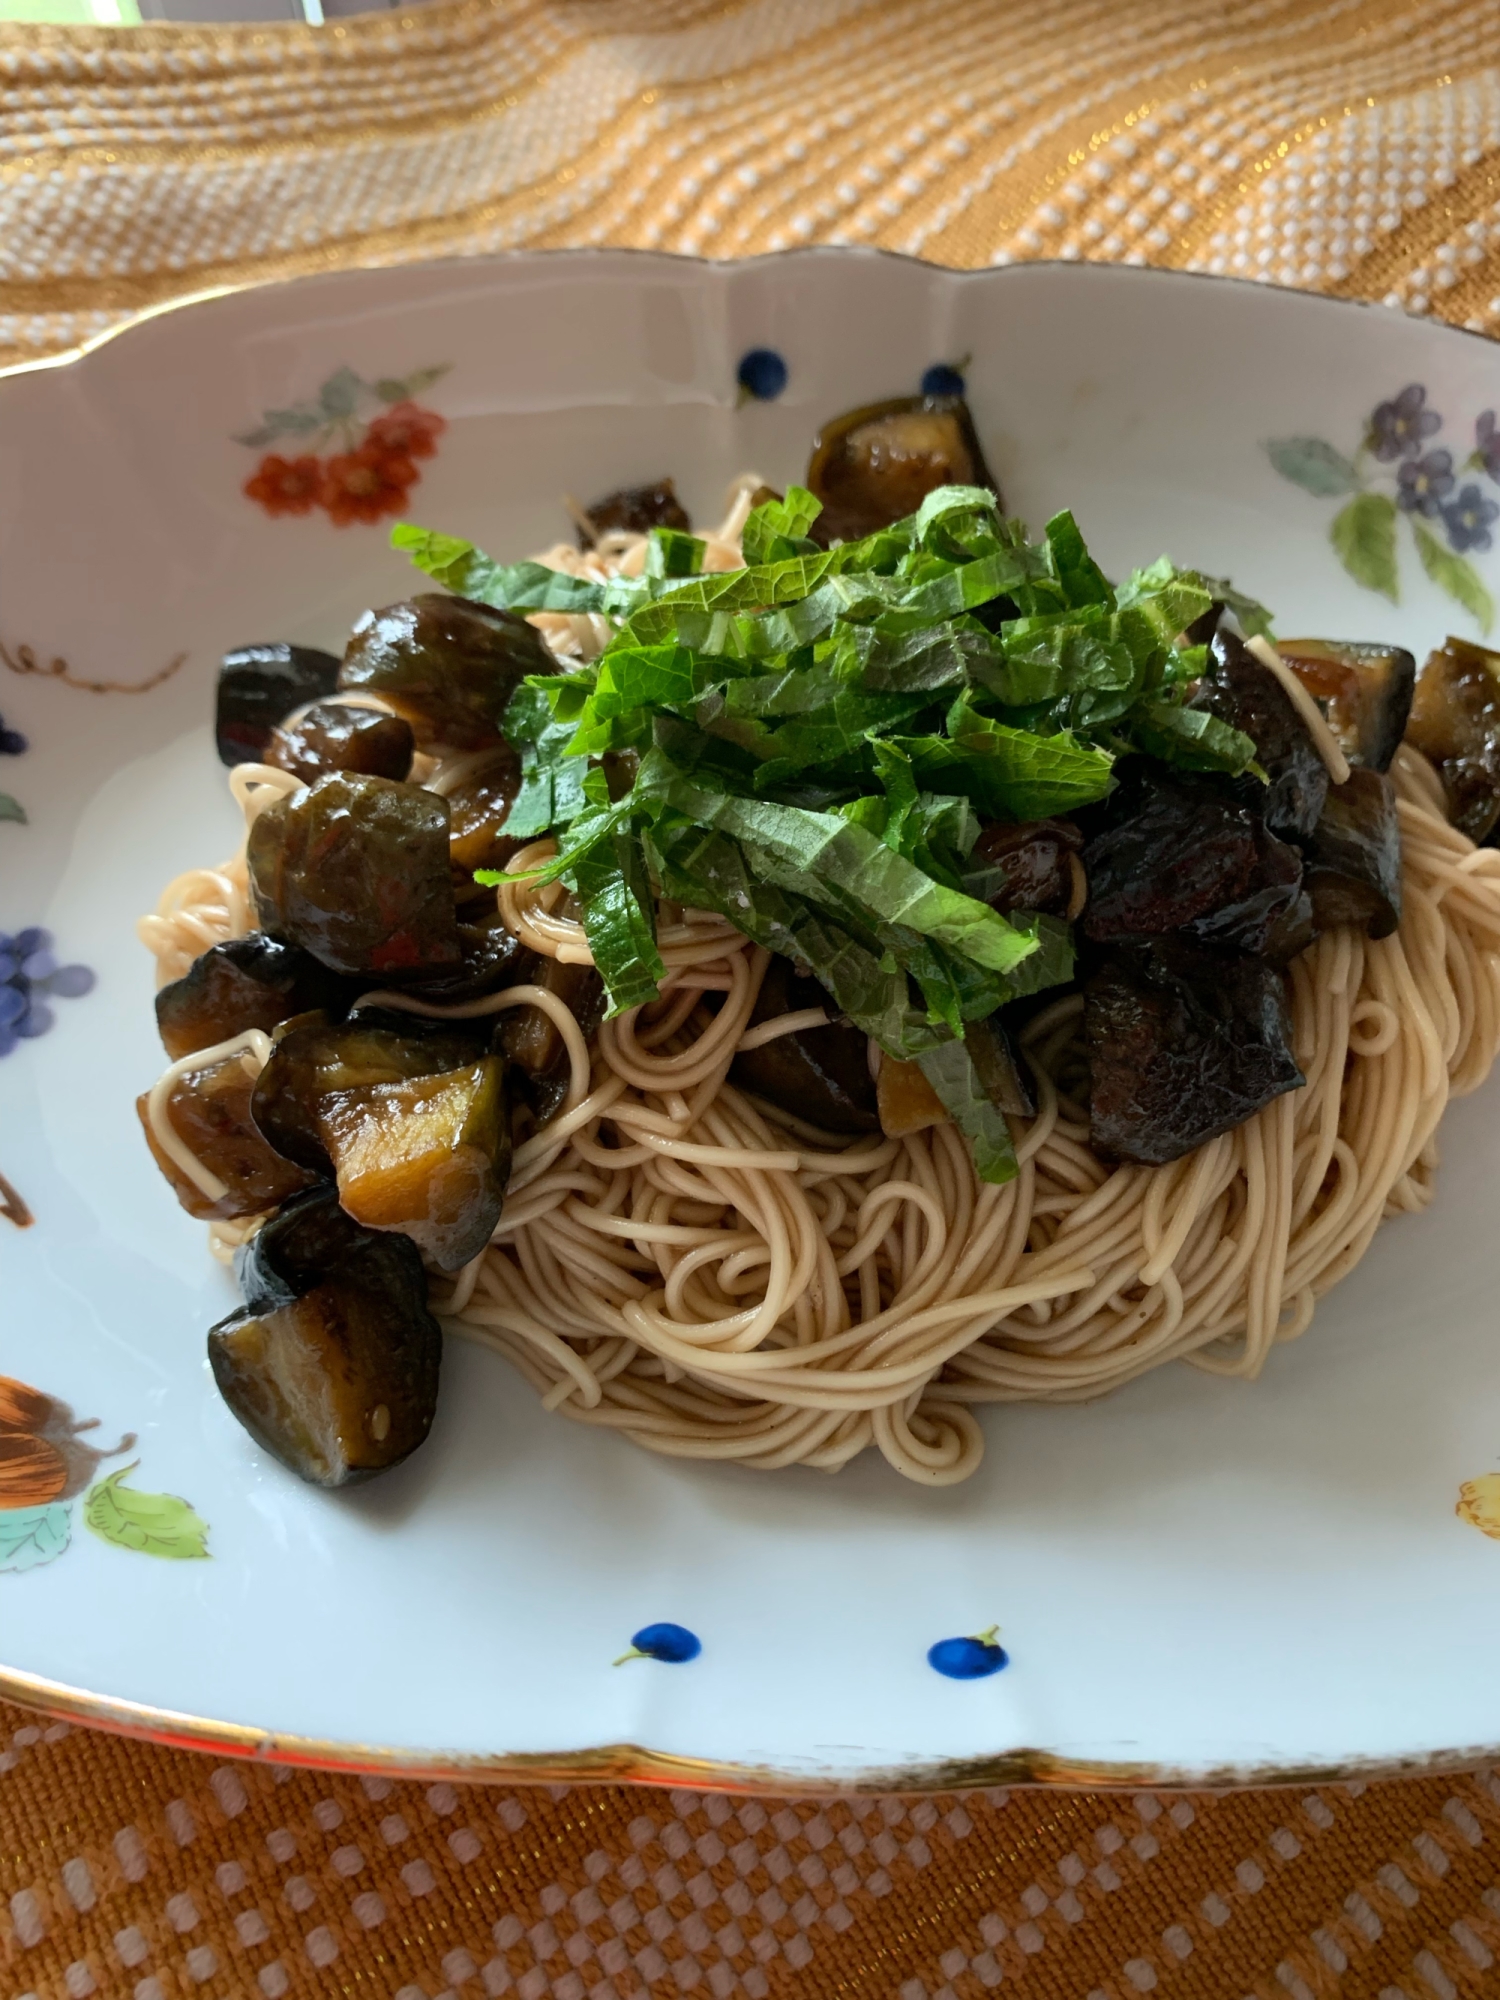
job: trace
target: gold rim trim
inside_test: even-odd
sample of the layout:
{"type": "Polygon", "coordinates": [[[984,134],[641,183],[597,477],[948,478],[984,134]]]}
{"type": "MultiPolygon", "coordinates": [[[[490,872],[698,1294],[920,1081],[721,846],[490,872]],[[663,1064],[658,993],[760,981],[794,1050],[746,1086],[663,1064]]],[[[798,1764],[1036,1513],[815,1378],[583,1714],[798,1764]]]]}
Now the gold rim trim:
{"type": "Polygon", "coordinates": [[[107,1697],[24,1672],[0,1668],[0,1698],[39,1713],[169,1748],[349,1774],[383,1774],[413,1781],[505,1782],[522,1784],[603,1783],[721,1791],[740,1795],[825,1797],[855,1793],[918,1794],[1018,1786],[1087,1790],[1244,1788],[1438,1776],[1500,1761],[1500,1747],[1491,1746],[1344,1762],[1190,1768],[1137,1762],[1077,1761],[1030,1747],[912,1766],[875,1766],[839,1777],[688,1757],[627,1743],[567,1751],[472,1754],[415,1751],[284,1734],[107,1697]]]}

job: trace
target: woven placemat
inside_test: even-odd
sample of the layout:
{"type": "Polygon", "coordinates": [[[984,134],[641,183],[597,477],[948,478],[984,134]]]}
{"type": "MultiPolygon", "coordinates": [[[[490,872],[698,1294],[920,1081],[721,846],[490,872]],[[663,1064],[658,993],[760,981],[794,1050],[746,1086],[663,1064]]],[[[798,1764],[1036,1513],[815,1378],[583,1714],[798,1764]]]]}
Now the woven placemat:
{"type": "MultiPolygon", "coordinates": [[[[876,244],[963,266],[1042,256],[1156,262],[1377,299],[1483,331],[1500,331],[1500,10],[1493,0],[1025,0],[471,0],[311,29],[0,29],[0,365],[55,356],[180,295],[312,271],[514,247],[619,244],[727,256],[820,241],[876,244]]],[[[361,1994],[396,2000],[517,1992],[525,2000],[626,2000],[639,1993],[968,2000],[997,1987],[1041,2000],[1439,1999],[1500,1993],[1500,1782],[1489,1776],[1227,1795],[1004,1793],[783,1803],[605,1787],[520,1791],[408,1785],[235,1765],[84,1732],[0,1707],[0,1954],[16,2000],[361,1994]]]]}

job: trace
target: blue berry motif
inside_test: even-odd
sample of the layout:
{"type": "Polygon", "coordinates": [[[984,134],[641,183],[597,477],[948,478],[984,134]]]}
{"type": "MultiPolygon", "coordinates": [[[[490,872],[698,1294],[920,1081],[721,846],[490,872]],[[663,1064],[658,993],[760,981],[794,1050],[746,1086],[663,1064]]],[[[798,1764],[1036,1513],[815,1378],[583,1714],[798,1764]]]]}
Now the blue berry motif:
{"type": "Polygon", "coordinates": [[[928,1663],[939,1673],[954,1680],[969,1680],[987,1677],[1003,1669],[1008,1663],[1009,1655],[996,1639],[998,1627],[994,1626],[977,1635],[944,1639],[933,1645],[927,1653],[928,1663]]]}
{"type": "Polygon", "coordinates": [[[2,718],[0,718],[0,755],[20,756],[28,749],[27,739],[19,732],[5,726],[2,718]]]}
{"type": "Polygon", "coordinates": [[[966,392],[966,383],[961,364],[957,366],[940,362],[927,368],[921,379],[921,394],[930,397],[962,397],[966,392]]]}
{"type": "Polygon", "coordinates": [[[663,1622],[646,1626],[633,1635],[630,1649],[613,1663],[617,1666],[633,1659],[648,1658],[671,1664],[687,1663],[702,1652],[701,1642],[693,1632],[675,1623],[663,1622]]]}
{"type": "Polygon", "coordinates": [[[95,985],[95,974],[83,965],[59,966],[53,953],[51,934],[38,927],[30,927],[12,936],[0,933],[0,1058],[12,1052],[20,1039],[34,1039],[50,1030],[56,1020],[46,1001],[50,998],[80,998],[95,985]]]}
{"type": "Polygon", "coordinates": [[[754,348],[745,353],[739,363],[737,374],[742,400],[773,401],[785,391],[789,376],[788,364],[779,353],[769,348],[754,348]]]}

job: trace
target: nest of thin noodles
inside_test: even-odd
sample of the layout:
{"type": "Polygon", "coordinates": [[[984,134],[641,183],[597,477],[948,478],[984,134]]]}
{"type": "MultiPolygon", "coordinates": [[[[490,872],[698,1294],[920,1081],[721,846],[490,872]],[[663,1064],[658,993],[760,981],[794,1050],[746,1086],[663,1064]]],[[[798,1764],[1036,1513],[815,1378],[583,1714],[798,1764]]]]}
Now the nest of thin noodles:
{"type": "MultiPolygon", "coordinates": [[[[984,1445],[972,1406],[988,1401],[1089,1399],[1170,1360],[1253,1378],[1276,1343],[1304,1332],[1319,1298],[1359,1261],[1384,1217],[1423,1208],[1433,1195],[1437,1127],[1448,1100],[1482,1081],[1500,1044],[1500,850],[1478,849],[1447,823],[1437,776],[1405,748],[1394,765],[1403,844],[1403,918],[1397,934],[1375,943],[1350,930],[1324,935],[1290,968],[1294,1043],[1307,1082],[1231,1132],[1163,1168],[1110,1163],[1090,1149],[1078,995],[1063,998],[1031,1020],[1022,1047],[1037,1082],[1038,1116],[1014,1125],[1020,1173],[1005,1187],[978,1182],[964,1141],[950,1125],[898,1139],[834,1140],[728,1084],[735,1049],[803,1022],[748,1024],[768,957],[718,917],[662,903],[658,936],[667,974],[658,1002],[604,1024],[591,1049],[553,996],[521,988],[461,1011],[546,1003],[570,1046],[571,1082],[560,1113],[517,1149],[505,1210],[491,1246],[454,1278],[433,1278],[431,1303],[449,1328],[501,1350],[552,1409],[670,1455],[837,1469],[870,1445],[916,1481],[953,1484],[976,1469],[984,1445]]],[[[240,934],[250,922],[242,860],[178,878],[141,930],[169,979],[218,938],[240,934]]],[[[582,963],[591,956],[559,888],[506,883],[498,892],[507,923],[533,950],[582,963]]],[[[586,554],[562,546],[542,558],[581,575],[627,573],[644,558],[644,538],[619,535],[586,554]]],[[[589,618],[535,617],[563,658],[590,658],[608,638],[589,618]]],[[[728,519],[710,541],[709,568],[733,568],[754,476],[737,483],[728,519]]],[[[291,781],[244,766],[231,779],[249,816],[291,781]]],[[[511,863],[518,874],[552,849],[540,842],[511,863]]]]}

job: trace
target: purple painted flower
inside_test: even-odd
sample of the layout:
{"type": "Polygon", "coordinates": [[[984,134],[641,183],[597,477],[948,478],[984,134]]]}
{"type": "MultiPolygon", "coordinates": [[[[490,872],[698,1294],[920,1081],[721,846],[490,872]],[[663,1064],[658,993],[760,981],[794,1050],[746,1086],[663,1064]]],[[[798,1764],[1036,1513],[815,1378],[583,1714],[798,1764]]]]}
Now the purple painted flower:
{"type": "Polygon", "coordinates": [[[1500,483],[1500,430],[1494,410],[1486,410],[1477,419],[1475,428],[1476,446],[1475,456],[1492,479],[1500,483]]]}
{"type": "Polygon", "coordinates": [[[0,755],[19,756],[27,750],[28,744],[26,737],[19,732],[6,727],[0,717],[0,755]]]}
{"type": "Polygon", "coordinates": [[[53,939],[44,929],[32,926],[12,935],[0,934],[0,1058],[11,1053],[19,1039],[33,1039],[49,1031],[56,1022],[52,1008],[45,1003],[48,999],[81,997],[93,988],[96,976],[88,967],[79,964],[59,966],[52,949],[53,939]]]}
{"type": "Polygon", "coordinates": [[[1491,524],[1500,518],[1500,505],[1485,498],[1477,484],[1464,486],[1455,499],[1443,506],[1442,513],[1451,546],[1460,553],[1470,550],[1486,551],[1492,547],[1491,524]]]}
{"type": "Polygon", "coordinates": [[[1408,459],[1399,466],[1397,504],[1403,510],[1434,518],[1441,512],[1443,503],[1455,484],[1451,452],[1441,448],[1416,459],[1408,459]]]}
{"type": "Polygon", "coordinates": [[[1377,458],[1384,461],[1413,457],[1421,452],[1423,441],[1441,428],[1442,416],[1425,407],[1426,393],[1423,385],[1411,384],[1402,390],[1397,397],[1378,406],[1371,417],[1369,442],[1377,458]]]}

